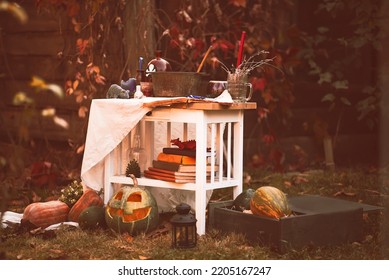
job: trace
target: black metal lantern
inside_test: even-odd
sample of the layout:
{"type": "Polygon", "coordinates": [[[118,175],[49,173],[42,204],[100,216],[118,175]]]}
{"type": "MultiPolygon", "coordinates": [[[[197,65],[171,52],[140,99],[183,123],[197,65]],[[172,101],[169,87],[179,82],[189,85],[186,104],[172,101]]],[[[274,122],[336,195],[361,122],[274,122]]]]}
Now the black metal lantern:
{"type": "Polygon", "coordinates": [[[196,246],[197,240],[197,231],[196,224],[197,220],[195,219],[194,215],[189,213],[192,207],[184,203],[182,203],[176,206],[177,214],[172,217],[170,221],[172,225],[172,247],[177,248],[191,248],[196,246]]]}

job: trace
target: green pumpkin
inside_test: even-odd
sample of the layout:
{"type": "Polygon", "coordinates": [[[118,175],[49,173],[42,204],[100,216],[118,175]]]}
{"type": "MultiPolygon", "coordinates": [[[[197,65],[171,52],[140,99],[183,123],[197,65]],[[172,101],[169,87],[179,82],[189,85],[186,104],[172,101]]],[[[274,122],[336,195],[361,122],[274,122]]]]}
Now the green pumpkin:
{"type": "Polygon", "coordinates": [[[257,189],[254,194],[250,202],[250,208],[253,214],[263,217],[278,219],[291,215],[291,211],[289,207],[287,197],[282,191],[277,188],[270,186],[264,186],[257,189]]]}
{"type": "Polygon", "coordinates": [[[105,210],[105,219],[108,227],[119,233],[123,233],[127,232],[131,235],[136,235],[142,232],[147,232],[156,228],[159,220],[159,216],[157,204],[155,199],[150,192],[146,188],[138,187],[136,177],[132,173],[130,177],[134,180],[134,186],[124,186],[115,193],[109,201],[105,210]]]}
{"type": "Polygon", "coordinates": [[[78,221],[79,225],[81,229],[86,230],[99,228],[103,228],[106,226],[105,217],[105,208],[101,206],[92,206],[87,208],[81,212],[78,221]]]}
{"type": "Polygon", "coordinates": [[[245,210],[250,210],[250,201],[253,196],[255,192],[255,190],[250,188],[241,193],[235,198],[233,203],[234,207],[234,211],[235,210],[243,212],[245,210]]]}

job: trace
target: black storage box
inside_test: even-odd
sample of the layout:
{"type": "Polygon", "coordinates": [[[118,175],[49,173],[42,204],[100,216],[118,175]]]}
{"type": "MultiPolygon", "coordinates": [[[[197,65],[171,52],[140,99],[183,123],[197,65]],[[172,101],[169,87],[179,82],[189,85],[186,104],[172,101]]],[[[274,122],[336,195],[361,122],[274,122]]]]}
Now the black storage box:
{"type": "Polygon", "coordinates": [[[282,252],[289,249],[297,249],[307,245],[335,245],[349,242],[360,241],[363,237],[363,212],[374,211],[383,209],[379,207],[337,199],[311,195],[306,195],[302,196],[290,197],[288,199],[291,210],[296,214],[289,217],[279,219],[263,218],[252,214],[240,212],[232,209],[233,201],[217,202],[209,202],[209,226],[219,229],[225,232],[236,232],[244,234],[246,238],[254,242],[272,247],[282,252]]]}

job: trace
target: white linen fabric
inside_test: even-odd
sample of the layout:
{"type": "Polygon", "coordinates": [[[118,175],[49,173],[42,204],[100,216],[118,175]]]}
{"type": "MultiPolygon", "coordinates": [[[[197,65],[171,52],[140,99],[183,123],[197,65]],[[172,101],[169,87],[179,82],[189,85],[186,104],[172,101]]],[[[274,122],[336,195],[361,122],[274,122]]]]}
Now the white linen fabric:
{"type": "Polygon", "coordinates": [[[103,160],[128,134],[131,130],[151,108],[143,107],[143,99],[96,99],[92,101],[88,124],[88,128],[85,145],[84,156],[81,169],[81,178],[84,185],[95,190],[99,190],[103,188],[104,178],[103,173],[104,167],[103,160]]]}

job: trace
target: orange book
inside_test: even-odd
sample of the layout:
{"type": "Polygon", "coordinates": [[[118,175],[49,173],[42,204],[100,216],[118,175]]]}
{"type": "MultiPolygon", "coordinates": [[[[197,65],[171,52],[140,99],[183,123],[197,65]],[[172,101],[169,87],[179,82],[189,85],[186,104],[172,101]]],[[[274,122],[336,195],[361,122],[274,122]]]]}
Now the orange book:
{"type": "Polygon", "coordinates": [[[196,164],[196,158],[182,155],[168,154],[162,152],[161,154],[160,152],[157,158],[158,161],[170,162],[177,163],[181,164],[186,165],[196,164]]]}

